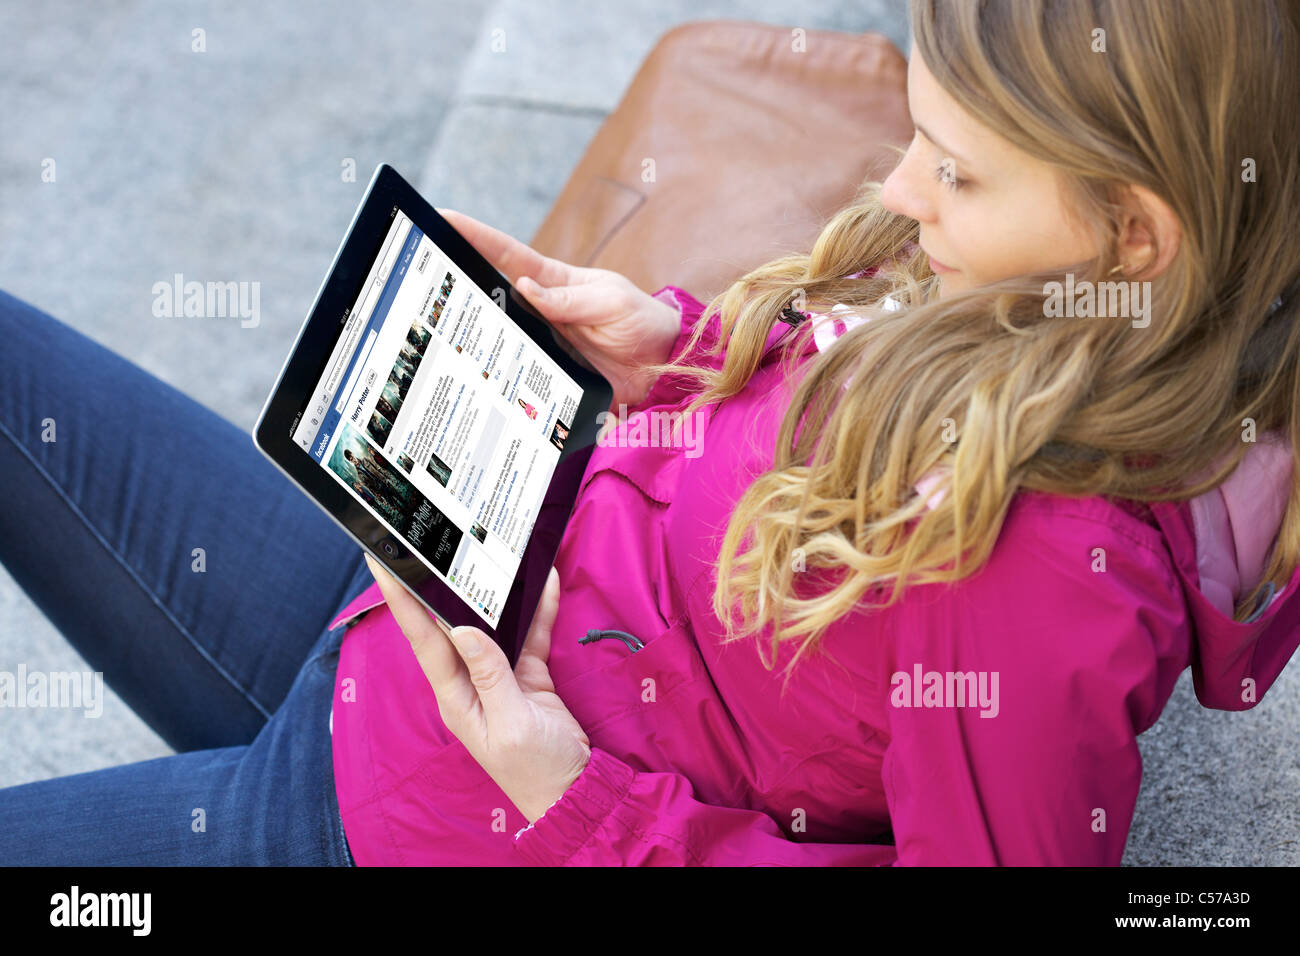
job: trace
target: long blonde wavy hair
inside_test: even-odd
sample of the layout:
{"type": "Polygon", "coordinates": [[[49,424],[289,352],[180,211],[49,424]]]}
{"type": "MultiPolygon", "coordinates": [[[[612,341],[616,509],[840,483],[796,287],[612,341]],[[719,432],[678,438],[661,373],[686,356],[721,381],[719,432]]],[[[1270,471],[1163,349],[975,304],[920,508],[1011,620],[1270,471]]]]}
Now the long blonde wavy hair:
{"type": "MultiPolygon", "coordinates": [[[[1079,214],[1105,253],[1072,269],[1078,279],[1102,282],[1118,264],[1119,200],[1126,183],[1145,186],[1168,203],[1182,226],[1181,247],[1169,268],[1150,285],[1150,326],[1136,329],[1129,318],[1047,317],[1044,285],[1063,274],[1023,276],[939,299],[925,256],[910,254],[919,224],[882,209],[878,183],[864,183],[855,201],[829,220],[808,254],[782,257],[746,274],[708,304],[684,358],[666,368],[693,378],[698,393],[689,410],[736,395],[756,371],[771,327],[793,302],[821,312],[839,301],[870,317],[798,371],[770,470],[753,481],[731,516],[718,559],[714,607],[730,641],[769,632],[773,659],[782,641],[801,640],[789,669],[818,644],[829,625],[858,608],[893,605],[908,584],[958,580],[980,569],[991,553],[1014,494],[1022,489],[1075,497],[1105,495],[1142,501],[1185,500],[1220,485],[1249,449],[1242,427],[1281,432],[1300,453],[1300,342],[1294,286],[1300,273],[1300,154],[1295,133],[1300,97],[1300,13],[1294,0],[983,0],[912,0],[911,19],[917,52],[947,93],[994,132],[1064,173],[1079,214]],[[710,316],[718,314],[725,359],[718,371],[691,364],[710,316]],[[930,511],[912,485],[938,465],[942,498],[930,511]],[[905,307],[888,313],[874,305],[889,292],[905,307]],[[1105,29],[1106,53],[1093,52],[1094,29],[1105,29]],[[1242,172],[1252,160],[1257,182],[1242,172]],[[871,277],[847,278],[878,266],[871,277]]],[[[1300,497],[1295,483],[1262,581],[1235,608],[1235,620],[1248,616],[1268,580],[1283,586],[1300,560],[1300,497]]]]}

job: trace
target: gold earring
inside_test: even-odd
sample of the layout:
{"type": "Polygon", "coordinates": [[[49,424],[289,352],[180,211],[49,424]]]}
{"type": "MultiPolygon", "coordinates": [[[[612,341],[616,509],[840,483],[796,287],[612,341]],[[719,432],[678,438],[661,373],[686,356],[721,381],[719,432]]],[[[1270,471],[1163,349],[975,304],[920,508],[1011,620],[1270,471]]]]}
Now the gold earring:
{"type": "Polygon", "coordinates": [[[1109,276],[1126,269],[1125,265],[1121,263],[1114,266],[1107,274],[1109,276]]]}

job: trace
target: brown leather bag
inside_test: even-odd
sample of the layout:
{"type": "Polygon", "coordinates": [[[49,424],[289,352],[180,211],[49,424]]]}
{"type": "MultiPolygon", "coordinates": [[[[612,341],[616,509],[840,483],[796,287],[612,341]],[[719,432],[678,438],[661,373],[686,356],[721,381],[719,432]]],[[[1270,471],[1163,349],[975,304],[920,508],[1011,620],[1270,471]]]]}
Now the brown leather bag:
{"type": "Polygon", "coordinates": [[[851,200],[861,181],[885,176],[898,159],[884,144],[906,146],[913,133],[906,100],[906,60],[887,38],[879,34],[851,34],[723,20],[684,24],[666,33],[646,58],[618,106],[603,123],[531,243],[536,249],[564,261],[620,271],[648,292],[672,283],[706,301],[753,267],[788,253],[807,251],[826,220],[851,200]]]}

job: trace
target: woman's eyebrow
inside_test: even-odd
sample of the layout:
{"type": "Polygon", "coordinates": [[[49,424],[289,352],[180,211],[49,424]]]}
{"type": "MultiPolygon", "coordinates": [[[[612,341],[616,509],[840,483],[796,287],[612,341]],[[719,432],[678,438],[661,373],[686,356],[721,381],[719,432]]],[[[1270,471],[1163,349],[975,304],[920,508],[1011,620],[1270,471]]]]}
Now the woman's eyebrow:
{"type": "Polygon", "coordinates": [[[965,158],[946,148],[936,141],[934,137],[922,126],[914,123],[915,129],[919,132],[942,152],[953,159],[965,165],[971,165],[965,158]]]}

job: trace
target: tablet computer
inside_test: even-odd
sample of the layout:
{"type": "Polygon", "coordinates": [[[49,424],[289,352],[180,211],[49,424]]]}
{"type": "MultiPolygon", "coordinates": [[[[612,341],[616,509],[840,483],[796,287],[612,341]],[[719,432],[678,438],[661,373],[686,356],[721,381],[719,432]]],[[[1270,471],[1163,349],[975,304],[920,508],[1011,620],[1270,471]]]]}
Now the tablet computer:
{"type": "Polygon", "coordinates": [[[378,166],[253,430],[255,446],[446,625],[475,625],[493,637],[514,664],[533,616],[612,392],[608,382],[579,358],[539,313],[389,165],[378,166]]]}

